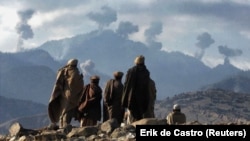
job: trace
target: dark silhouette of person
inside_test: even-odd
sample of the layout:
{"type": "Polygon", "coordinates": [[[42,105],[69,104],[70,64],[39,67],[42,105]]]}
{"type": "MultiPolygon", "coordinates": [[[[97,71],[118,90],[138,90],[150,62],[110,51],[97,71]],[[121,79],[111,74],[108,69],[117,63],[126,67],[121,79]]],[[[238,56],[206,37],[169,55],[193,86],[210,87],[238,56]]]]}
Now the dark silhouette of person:
{"type": "Polygon", "coordinates": [[[123,122],[123,118],[125,110],[121,103],[122,95],[124,86],[122,82],[123,72],[118,71],[113,73],[114,79],[111,79],[107,81],[104,92],[104,98],[103,100],[105,108],[107,108],[106,114],[108,115],[106,120],[109,119],[115,118],[117,121],[119,125],[123,122]]]}
{"type": "Polygon", "coordinates": [[[132,67],[128,69],[125,80],[124,85],[122,100],[122,104],[125,109],[126,107],[128,111],[129,109],[130,117],[130,123],[142,119],[144,114],[148,108],[149,102],[149,89],[150,73],[145,64],[145,57],[142,55],[140,55],[136,57],[134,61],[135,65],[132,67]]]}

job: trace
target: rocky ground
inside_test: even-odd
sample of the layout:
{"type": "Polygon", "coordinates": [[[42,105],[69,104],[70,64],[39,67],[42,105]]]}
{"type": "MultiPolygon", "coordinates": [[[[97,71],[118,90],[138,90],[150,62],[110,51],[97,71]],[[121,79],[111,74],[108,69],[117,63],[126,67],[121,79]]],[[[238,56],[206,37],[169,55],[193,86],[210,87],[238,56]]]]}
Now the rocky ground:
{"type": "MultiPolygon", "coordinates": [[[[0,135],[0,141],[136,141],[136,125],[164,125],[168,126],[165,119],[150,118],[146,118],[135,122],[129,125],[121,125],[123,126],[118,125],[116,120],[112,119],[97,125],[98,126],[75,127],[70,125],[63,129],[59,129],[57,125],[50,125],[46,127],[39,129],[27,129],[17,122],[12,124],[9,129],[9,134],[5,135],[0,135]]],[[[205,125],[196,121],[188,122],[182,125],[205,125]]],[[[235,123],[222,123],[219,125],[238,125],[235,123]]]]}
{"type": "Polygon", "coordinates": [[[70,140],[79,141],[94,141],[92,140],[101,141],[132,141],[136,140],[136,125],[140,124],[141,125],[162,125],[166,124],[165,118],[164,120],[159,120],[155,118],[151,118],[153,119],[145,119],[132,123],[134,124],[119,126],[121,125],[118,125],[117,121],[113,119],[102,123],[96,126],[77,127],[71,126],[71,125],[63,129],[59,129],[58,126],[54,125],[50,125],[46,127],[39,129],[27,129],[17,122],[12,124],[9,129],[9,134],[0,136],[0,140],[3,141],[11,140],[12,141],[66,141],[70,140]]]}

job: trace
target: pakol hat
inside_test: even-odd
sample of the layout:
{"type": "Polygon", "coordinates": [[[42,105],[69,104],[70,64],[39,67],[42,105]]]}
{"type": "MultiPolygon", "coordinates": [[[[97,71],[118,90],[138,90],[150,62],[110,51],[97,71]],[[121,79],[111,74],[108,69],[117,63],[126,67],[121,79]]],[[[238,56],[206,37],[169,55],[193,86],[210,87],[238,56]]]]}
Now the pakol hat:
{"type": "Polygon", "coordinates": [[[90,82],[93,83],[99,83],[100,77],[96,75],[94,75],[90,77],[90,82]]]}
{"type": "Polygon", "coordinates": [[[181,109],[180,105],[176,104],[173,106],[173,110],[180,110],[181,109]]]}
{"type": "Polygon", "coordinates": [[[76,66],[78,62],[78,60],[76,59],[70,59],[69,61],[68,59],[67,65],[76,66]]]}
{"type": "Polygon", "coordinates": [[[137,56],[134,61],[135,64],[144,64],[145,58],[143,55],[139,55],[141,56],[137,56]]]}
{"type": "Polygon", "coordinates": [[[119,71],[117,71],[113,73],[114,77],[122,77],[124,73],[119,71]]]}
{"type": "Polygon", "coordinates": [[[101,78],[99,76],[95,75],[94,75],[90,77],[90,80],[99,80],[101,78]]]}

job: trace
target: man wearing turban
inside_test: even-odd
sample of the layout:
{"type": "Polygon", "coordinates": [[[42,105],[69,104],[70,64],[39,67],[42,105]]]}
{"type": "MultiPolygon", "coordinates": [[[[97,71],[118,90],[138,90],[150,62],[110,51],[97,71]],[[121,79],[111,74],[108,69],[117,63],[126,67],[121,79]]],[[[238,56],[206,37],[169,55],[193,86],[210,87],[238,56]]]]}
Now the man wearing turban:
{"type": "Polygon", "coordinates": [[[107,81],[104,91],[104,95],[103,102],[104,103],[103,108],[103,115],[104,121],[112,118],[116,119],[119,125],[123,122],[123,118],[125,110],[123,106],[121,104],[121,100],[124,86],[122,82],[123,72],[117,71],[113,73],[114,78],[107,81]],[[105,116],[106,114],[106,118],[105,116]]]}
{"type": "Polygon", "coordinates": [[[93,126],[97,125],[98,121],[102,120],[101,119],[101,107],[102,93],[102,89],[99,85],[100,77],[96,75],[94,75],[90,77],[90,83],[85,86],[84,88],[82,97],[80,99],[80,105],[78,106],[78,110],[80,113],[80,127],[89,126],[93,126]]]}

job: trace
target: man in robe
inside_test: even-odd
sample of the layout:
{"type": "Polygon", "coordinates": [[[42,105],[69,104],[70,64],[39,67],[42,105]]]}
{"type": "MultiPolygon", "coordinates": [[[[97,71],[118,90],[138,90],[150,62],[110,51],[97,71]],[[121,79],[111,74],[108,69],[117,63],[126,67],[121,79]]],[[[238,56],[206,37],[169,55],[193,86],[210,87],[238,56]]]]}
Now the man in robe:
{"type": "Polygon", "coordinates": [[[124,85],[122,100],[122,104],[125,109],[126,107],[128,111],[129,109],[131,123],[135,121],[139,120],[143,118],[143,116],[148,108],[149,102],[149,89],[150,73],[145,64],[145,57],[142,55],[140,55],[136,57],[134,61],[135,65],[132,67],[128,69],[125,80],[124,85]]]}
{"type": "Polygon", "coordinates": [[[98,121],[102,120],[101,119],[101,106],[102,94],[102,90],[99,84],[100,77],[96,75],[94,75],[90,77],[90,83],[85,86],[83,92],[83,94],[80,100],[80,105],[78,106],[78,110],[80,113],[80,127],[89,126],[93,126],[97,125],[98,121]]]}
{"type": "MultiPolygon", "coordinates": [[[[123,122],[124,114],[125,110],[121,103],[122,95],[124,86],[122,82],[123,72],[118,71],[113,73],[114,78],[107,81],[106,86],[104,92],[104,97],[103,101],[104,103],[104,107],[102,108],[107,108],[107,111],[103,110],[109,116],[105,119],[112,119],[112,118],[116,119],[119,125],[123,122]]],[[[105,113],[104,114],[105,116],[105,113]]]]}
{"type": "Polygon", "coordinates": [[[59,121],[59,128],[64,128],[70,125],[72,118],[76,117],[77,113],[77,107],[79,104],[80,97],[81,97],[84,85],[83,76],[77,67],[78,61],[77,59],[70,59],[65,66],[58,70],[55,84],[49,101],[48,108],[48,114],[52,124],[57,124],[59,121]]]}

